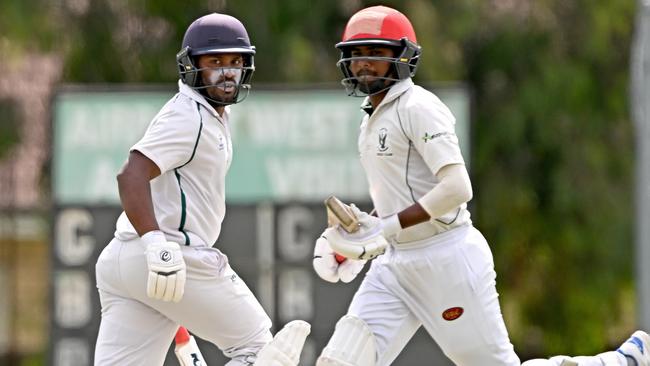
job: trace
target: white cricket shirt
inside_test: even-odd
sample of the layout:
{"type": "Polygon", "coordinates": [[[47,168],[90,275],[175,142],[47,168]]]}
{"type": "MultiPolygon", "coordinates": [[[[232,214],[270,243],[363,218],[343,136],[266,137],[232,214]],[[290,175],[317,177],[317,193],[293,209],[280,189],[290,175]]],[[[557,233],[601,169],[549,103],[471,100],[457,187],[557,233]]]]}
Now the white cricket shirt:
{"type": "MultiPolygon", "coordinates": [[[[196,91],[179,81],[179,92],[165,104],[149,125],[143,137],[130,149],[139,151],[151,160],[160,168],[161,175],[150,181],[153,204],[156,218],[161,229],[169,240],[183,245],[202,246],[212,246],[219,236],[225,212],[225,178],[232,160],[232,146],[228,123],[229,106],[222,119],[210,104],[196,91]]],[[[117,219],[115,237],[121,240],[130,240],[138,237],[137,233],[124,212],[117,219]]]]}
{"type": "MultiPolygon", "coordinates": [[[[360,129],[358,144],[362,164],[365,170],[370,190],[370,195],[378,214],[382,218],[397,213],[410,206],[435,187],[438,181],[435,175],[439,169],[448,164],[464,164],[454,127],[455,119],[450,110],[432,93],[414,84],[410,78],[399,82],[392,86],[373,114],[364,116],[360,129]]],[[[406,243],[425,239],[454,227],[471,223],[470,215],[464,203],[444,215],[402,230],[397,237],[397,242],[406,243]]],[[[361,108],[367,111],[370,105],[367,97],[361,108]]]]}

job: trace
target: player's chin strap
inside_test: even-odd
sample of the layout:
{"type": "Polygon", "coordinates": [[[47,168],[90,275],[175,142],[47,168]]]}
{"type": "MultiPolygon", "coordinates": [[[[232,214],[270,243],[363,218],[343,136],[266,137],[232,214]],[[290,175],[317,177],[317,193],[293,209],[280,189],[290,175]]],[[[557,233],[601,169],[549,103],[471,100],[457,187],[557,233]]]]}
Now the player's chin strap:
{"type": "Polygon", "coordinates": [[[306,338],[310,332],[311,327],[309,323],[301,320],[295,320],[288,323],[274,336],[273,340],[261,349],[253,366],[297,366],[299,362],[301,352],[305,342],[306,338]]]}

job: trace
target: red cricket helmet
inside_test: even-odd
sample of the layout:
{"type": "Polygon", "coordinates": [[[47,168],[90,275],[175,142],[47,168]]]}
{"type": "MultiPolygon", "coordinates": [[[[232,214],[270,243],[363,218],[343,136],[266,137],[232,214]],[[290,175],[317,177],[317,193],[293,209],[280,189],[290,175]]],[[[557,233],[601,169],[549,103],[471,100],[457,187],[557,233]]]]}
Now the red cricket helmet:
{"type": "Polygon", "coordinates": [[[352,47],[373,45],[390,47],[396,50],[395,57],[388,60],[393,63],[396,80],[402,80],[414,76],[421,52],[421,47],[418,45],[414,29],[407,17],[397,10],[384,6],[373,6],[359,11],[350,18],[343,33],[342,41],[335,45],[341,52],[341,57],[337,64],[344,75],[343,84],[348,88],[356,89],[357,80],[349,70],[349,63],[355,59],[349,55],[352,47]]]}

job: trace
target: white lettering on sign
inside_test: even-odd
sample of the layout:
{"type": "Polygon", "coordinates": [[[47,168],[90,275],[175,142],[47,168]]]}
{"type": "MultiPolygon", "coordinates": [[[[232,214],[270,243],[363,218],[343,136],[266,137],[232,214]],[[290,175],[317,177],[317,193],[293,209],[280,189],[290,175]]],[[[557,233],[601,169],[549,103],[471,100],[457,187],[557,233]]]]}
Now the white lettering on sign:
{"type": "Polygon", "coordinates": [[[311,210],[302,206],[291,206],[281,210],[278,214],[278,247],[282,259],[296,262],[308,260],[312,254],[314,238],[309,233],[310,226],[313,224],[313,215],[311,210]]]}
{"type": "Polygon", "coordinates": [[[91,282],[88,273],[82,270],[63,270],[55,273],[54,286],[54,315],[56,323],[63,328],[80,328],[86,325],[90,321],[92,316],[91,291],[91,282]]]}
{"type": "Polygon", "coordinates": [[[118,104],[108,102],[104,105],[94,104],[71,105],[69,119],[63,121],[65,125],[61,143],[65,149],[75,150],[80,148],[93,150],[104,149],[112,149],[118,144],[132,145],[142,136],[148,124],[156,114],[162,105],[151,105],[125,102],[118,104]]]}
{"type": "Polygon", "coordinates": [[[240,116],[234,115],[237,119],[233,124],[233,137],[237,140],[246,139],[249,143],[259,147],[279,147],[285,150],[291,149],[318,150],[335,148],[340,149],[348,149],[355,146],[355,132],[358,128],[361,118],[355,123],[355,119],[350,117],[350,111],[335,104],[331,106],[315,103],[295,108],[278,108],[277,104],[266,103],[253,106],[239,112],[240,116]]]}
{"type": "Polygon", "coordinates": [[[95,247],[95,241],[90,232],[93,226],[93,217],[89,211],[81,209],[65,209],[60,212],[57,218],[55,230],[56,234],[55,251],[62,263],[69,266],[82,265],[86,264],[93,252],[95,247]]]}
{"type": "Polygon", "coordinates": [[[311,319],[314,314],[314,307],[312,293],[312,275],[308,269],[302,268],[291,269],[283,270],[279,275],[278,283],[279,293],[278,306],[279,316],[282,323],[296,319],[311,319]]]}
{"type": "Polygon", "coordinates": [[[109,158],[103,158],[96,163],[93,167],[89,177],[90,182],[88,187],[90,196],[95,198],[96,201],[115,202],[119,202],[119,195],[116,180],[116,176],[120,168],[119,166],[115,166],[115,163],[109,158]]]}
{"type": "Polygon", "coordinates": [[[281,199],[312,199],[316,197],[324,198],[334,193],[339,197],[358,200],[367,198],[369,194],[367,183],[359,161],[348,157],[325,157],[294,156],[286,158],[268,157],[265,162],[271,190],[271,196],[281,199]]]}

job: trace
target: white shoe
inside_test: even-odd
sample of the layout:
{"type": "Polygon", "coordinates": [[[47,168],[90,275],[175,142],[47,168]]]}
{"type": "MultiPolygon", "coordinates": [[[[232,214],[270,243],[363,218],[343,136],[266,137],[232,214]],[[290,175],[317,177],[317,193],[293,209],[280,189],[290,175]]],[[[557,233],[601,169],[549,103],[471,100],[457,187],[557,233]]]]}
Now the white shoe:
{"type": "Polygon", "coordinates": [[[643,331],[638,330],[633,333],[629,339],[618,348],[617,352],[621,353],[628,359],[634,361],[636,366],[650,366],[650,335],[643,331]]]}

